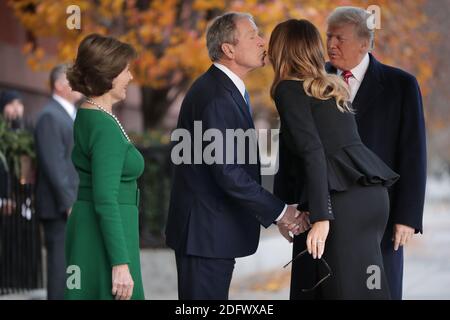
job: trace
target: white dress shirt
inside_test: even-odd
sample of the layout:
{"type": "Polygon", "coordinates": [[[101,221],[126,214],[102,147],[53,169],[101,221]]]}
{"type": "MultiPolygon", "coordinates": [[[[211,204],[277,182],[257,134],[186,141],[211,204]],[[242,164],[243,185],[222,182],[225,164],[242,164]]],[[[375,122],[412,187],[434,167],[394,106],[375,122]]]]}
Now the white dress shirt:
{"type": "Polygon", "coordinates": [[[53,94],[52,97],[55,100],[60,104],[73,120],[75,120],[76,114],[76,107],[71,103],[65,99],[56,94],[53,94]]]}
{"type": "Polygon", "coordinates": [[[245,93],[246,89],[245,84],[242,79],[233,72],[227,67],[223,65],[218,63],[214,63],[214,67],[215,66],[222,71],[230,78],[241,94],[245,102],[245,93]]]}
{"type": "MultiPolygon", "coordinates": [[[[363,80],[369,65],[370,61],[369,55],[368,52],[357,66],[350,70],[353,75],[353,76],[348,79],[348,81],[350,89],[350,100],[352,103],[354,99],[363,80]]],[[[338,75],[341,76],[343,72],[343,70],[338,69],[337,72],[338,75]]]]}
{"type": "MultiPolygon", "coordinates": [[[[223,65],[218,63],[214,63],[214,67],[215,66],[226,74],[238,89],[245,101],[245,93],[246,89],[245,84],[242,79],[233,72],[227,67],[223,65]]],[[[286,211],[287,207],[287,205],[285,205],[285,206],[281,213],[275,221],[279,221],[283,216],[286,211]]]]}

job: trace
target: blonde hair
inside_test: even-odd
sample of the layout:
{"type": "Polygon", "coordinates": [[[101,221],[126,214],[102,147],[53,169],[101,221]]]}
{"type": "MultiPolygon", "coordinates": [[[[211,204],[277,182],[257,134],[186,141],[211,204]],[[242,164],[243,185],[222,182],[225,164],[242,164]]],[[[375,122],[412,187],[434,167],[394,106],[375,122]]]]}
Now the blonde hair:
{"type": "Polygon", "coordinates": [[[274,98],[275,89],[280,81],[290,79],[296,79],[303,80],[303,87],[307,95],[322,100],[335,99],[337,108],[342,112],[354,112],[348,100],[350,95],[348,87],[340,77],[328,74],[325,70],[325,62],[323,44],[318,30],[313,24],[306,20],[301,20],[291,19],[277,25],[271,35],[269,43],[268,55],[273,67],[275,74],[271,89],[271,97],[274,98]]]}

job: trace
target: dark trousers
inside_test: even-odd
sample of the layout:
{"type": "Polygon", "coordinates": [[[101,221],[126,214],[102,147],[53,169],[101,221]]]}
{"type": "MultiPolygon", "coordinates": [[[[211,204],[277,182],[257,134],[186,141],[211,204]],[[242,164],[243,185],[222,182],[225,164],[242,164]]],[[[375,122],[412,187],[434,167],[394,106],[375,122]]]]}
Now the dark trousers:
{"type": "Polygon", "coordinates": [[[64,300],[64,293],[66,277],[65,268],[65,257],[64,246],[65,236],[66,218],[63,217],[59,219],[49,219],[41,220],[44,230],[45,243],[47,254],[47,296],[48,300],[64,300]]]}
{"type": "Polygon", "coordinates": [[[399,251],[394,251],[394,242],[392,241],[393,233],[393,228],[392,224],[388,224],[386,231],[382,240],[381,247],[383,258],[384,268],[390,290],[392,300],[402,300],[403,270],[403,266],[404,262],[403,255],[403,247],[399,247],[399,251]]]}
{"type": "Polygon", "coordinates": [[[221,259],[200,257],[176,253],[176,259],[178,279],[178,294],[180,300],[228,300],[228,294],[235,263],[235,259],[221,259]]]}

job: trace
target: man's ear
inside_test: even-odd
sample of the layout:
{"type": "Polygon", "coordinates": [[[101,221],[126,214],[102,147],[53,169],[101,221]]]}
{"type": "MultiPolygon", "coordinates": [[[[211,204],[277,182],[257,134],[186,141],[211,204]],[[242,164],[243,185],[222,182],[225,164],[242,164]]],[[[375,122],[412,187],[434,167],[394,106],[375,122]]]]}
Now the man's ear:
{"type": "Polygon", "coordinates": [[[54,83],[54,85],[55,91],[59,91],[58,92],[62,91],[63,85],[62,80],[60,79],[56,79],[54,83]]]}
{"type": "Polygon", "coordinates": [[[230,59],[234,59],[234,49],[232,45],[227,43],[223,43],[221,46],[221,48],[224,54],[230,59]]]}
{"type": "Polygon", "coordinates": [[[371,47],[371,45],[370,40],[366,39],[362,41],[361,42],[360,48],[361,52],[361,53],[365,53],[369,51],[370,51],[371,47]]]}

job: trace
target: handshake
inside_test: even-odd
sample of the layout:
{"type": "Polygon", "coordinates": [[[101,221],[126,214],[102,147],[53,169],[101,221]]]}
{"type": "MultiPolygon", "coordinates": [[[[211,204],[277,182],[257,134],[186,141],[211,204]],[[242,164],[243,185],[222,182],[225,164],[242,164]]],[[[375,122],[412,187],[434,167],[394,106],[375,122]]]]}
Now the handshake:
{"type": "Polygon", "coordinates": [[[292,205],[288,205],[285,213],[282,217],[277,223],[280,234],[290,242],[292,242],[293,238],[290,233],[294,235],[299,235],[307,230],[311,227],[309,219],[309,212],[302,212],[297,210],[297,205],[296,204],[292,205]]]}

